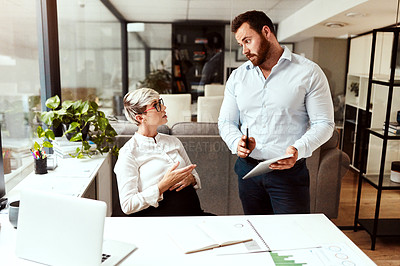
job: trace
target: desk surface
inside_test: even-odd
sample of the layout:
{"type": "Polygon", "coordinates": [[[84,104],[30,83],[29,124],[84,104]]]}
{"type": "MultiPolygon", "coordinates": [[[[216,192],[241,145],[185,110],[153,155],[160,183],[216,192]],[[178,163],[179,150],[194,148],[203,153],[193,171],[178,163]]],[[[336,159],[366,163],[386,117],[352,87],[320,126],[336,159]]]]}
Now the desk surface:
{"type": "MultiPolygon", "coordinates": [[[[376,265],[332,223],[323,214],[311,214],[307,215],[282,215],[260,216],[224,216],[202,217],[130,218],[106,218],[104,237],[110,239],[134,243],[139,248],[123,261],[122,265],[223,265],[274,265],[271,254],[267,252],[235,255],[216,255],[214,251],[207,251],[190,254],[183,254],[167,233],[179,233],[180,228],[184,225],[195,224],[205,220],[209,221],[216,220],[223,221],[228,223],[239,222],[249,219],[253,221],[257,220],[258,224],[264,223],[279,225],[285,222],[294,221],[302,227],[306,233],[322,246],[318,252],[329,246],[337,246],[342,248],[344,252],[332,254],[333,264],[328,265],[352,265],[342,263],[352,260],[358,262],[354,265],[376,265]],[[338,254],[348,256],[339,258],[338,254]]],[[[34,263],[15,258],[16,230],[11,227],[6,214],[0,214],[1,229],[0,234],[0,255],[2,262],[7,261],[6,265],[30,265],[34,263]]],[[[304,257],[311,260],[309,248],[295,251],[275,252],[279,255],[289,255],[289,258],[298,262],[304,257]]],[[[306,265],[322,265],[313,261],[306,265]]],[[[279,229],[275,234],[280,234],[279,229]]]]}
{"type": "Polygon", "coordinates": [[[53,170],[48,170],[48,173],[43,175],[38,175],[33,172],[20,182],[17,186],[7,193],[5,197],[9,199],[9,202],[19,199],[19,194],[20,190],[26,187],[74,196],[82,196],[94,178],[99,168],[104,161],[107,155],[96,155],[91,158],[83,159],[72,158],[62,159],[58,159],[58,166],[53,170]]]}

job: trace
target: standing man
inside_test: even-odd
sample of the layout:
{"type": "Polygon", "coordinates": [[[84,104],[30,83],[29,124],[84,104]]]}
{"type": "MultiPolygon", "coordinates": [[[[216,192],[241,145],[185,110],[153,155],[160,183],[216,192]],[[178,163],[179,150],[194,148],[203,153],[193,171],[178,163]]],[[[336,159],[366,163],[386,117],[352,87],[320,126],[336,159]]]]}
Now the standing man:
{"type": "Polygon", "coordinates": [[[232,30],[238,43],[243,49],[243,53],[249,60],[232,73],[227,81],[224,98],[218,122],[220,134],[232,152],[239,155],[235,167],[239,182],[239,194],[245,214],[310,213],[309,181],[309,174],[304,158],[311,156],[312,152],[328,140],[332,135],[334,124],[333,106],[328,82],[323,72],[315,63],[291,52],[285,47],[281,47],[277,40],[272,22],[265,13],[258,11],[249,11],[236,17],[232,23],[232,30]],[[279,161],[270,166],[274,171],[244,180],[242,178],[261,161],[277,157],[284,154],[293,154],[293,157],[279,161]],[[246,146],[246,132],[248,128],[249,138],[246,146]]]}

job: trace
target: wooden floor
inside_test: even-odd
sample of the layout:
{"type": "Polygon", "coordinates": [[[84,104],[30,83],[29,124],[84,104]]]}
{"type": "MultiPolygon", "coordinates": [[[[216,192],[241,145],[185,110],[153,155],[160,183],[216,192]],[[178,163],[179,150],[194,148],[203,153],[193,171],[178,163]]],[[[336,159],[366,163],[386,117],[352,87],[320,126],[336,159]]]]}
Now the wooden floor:
{"type": "MultiPolygon", "coordinates": [[[[368,233],[363,230],[359,230],[355,232],[352,230],[342,230],[346,235],[361,249],[378,265],[400,266],[400,237],[382,237],[377,239],[375,250],[371,250],[371,239],[368,233]]],[[[358,180],[358,175],[352,170],[349,171],[342,180],[341,195],[338,218],[331,220],[338,226],[352,226],[354,223],[354,218],[358,180]]],[[[383,191],[382,196],[380,214],[380,218],[400,218],[400,191],[383,191]]],[[[360,218],[374,218],[376,199],[376,189],[372,188],[369,184],[364,184],[362,188],[362,203],[360,211],[360,218]]]]}

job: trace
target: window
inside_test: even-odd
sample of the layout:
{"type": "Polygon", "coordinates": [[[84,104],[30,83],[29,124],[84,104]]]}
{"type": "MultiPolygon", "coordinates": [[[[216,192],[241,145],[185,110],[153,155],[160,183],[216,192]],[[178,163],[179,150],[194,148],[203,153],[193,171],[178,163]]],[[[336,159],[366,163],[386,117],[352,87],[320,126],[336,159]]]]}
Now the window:
{"type": "Polygon", "coordinates": [[[5,169],[6,191],[9,191],[20,180],[30,173],[33,169],[33,163],[32,156],[29,149],[38,122],[34,114],[41,111],[40,100],[40,89],[38,53],[36,5],[36,1],[28,0],[15,0],[13,1],[2,1],[2,6],[0,10],[0,95],[0,114],[1,132],[3,151],[5,155],[4,161],[5,169]]]}

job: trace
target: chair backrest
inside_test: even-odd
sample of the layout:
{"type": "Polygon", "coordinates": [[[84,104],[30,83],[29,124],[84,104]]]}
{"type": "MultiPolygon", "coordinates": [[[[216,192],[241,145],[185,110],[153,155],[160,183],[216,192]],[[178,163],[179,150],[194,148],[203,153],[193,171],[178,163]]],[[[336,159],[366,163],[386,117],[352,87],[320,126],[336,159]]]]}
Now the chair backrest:
{"type": "Polygon", "coordinates": [[[205,97],[200,96],[199,98],[198,96],[197,109],[197,122],[218,122],[218,118],[223,99],[223,96],[213,96],[205,97]]]}
{"type": "Polygon", "coordinates": [[[167,125],[170,127],[176,123],[181,122],[191,122],[191,94],[160,94],[160,96],[164,101],[165,106],[167,107],[166,111],[168,119],[167,125]]]}
{"type": "Polygon", "coordinates": [[[205,87],[204,95],[207,97],[212,96],[222,96],[224,95],[225,85],[221,84],[206,84],[205,87]]]}

